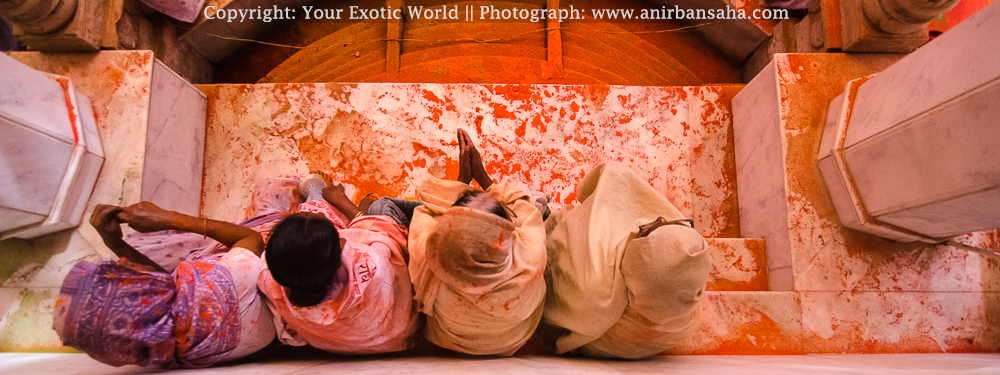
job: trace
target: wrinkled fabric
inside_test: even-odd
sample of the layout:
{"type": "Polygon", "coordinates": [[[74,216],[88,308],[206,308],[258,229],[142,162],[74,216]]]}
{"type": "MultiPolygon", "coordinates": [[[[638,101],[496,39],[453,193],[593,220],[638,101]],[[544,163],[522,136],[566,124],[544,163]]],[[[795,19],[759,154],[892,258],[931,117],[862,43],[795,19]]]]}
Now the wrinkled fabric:
{"type": "Polygon", "coordinates": [[[261,270],[261,259],[248,249],[236,247],[225,253],[213,256],[218,259],[218,264],[228,269],[234,281],[234,289],[238,302],[240,321],[240,331],[239,344],[223,358],[221,362],[239,359],[248,356],[265,348],[273,342],[276,336],[272,313],[264,301],[264,297],[258,290],[256,282],[261,270]]]}
{"type": "Polygon", "coordinates": [[[56,304],[54,327],[64,344],[81,350],[100,362],[116,366],[130,365],[193,368],[211,366],[237,346],[240,332],[239,312],[232,278],[226,269],[212,262],[192,261],[182,262],[173,274],[137,271],[107,259],[95,264],[85,261],[79,262],[65,279],[56,304]]]}
{"type": "MultiPolygon", "coordinates": [[[[308,345],[331,352],[347,354],[371,354],[401,351],[414,346],[413,337],[417,330],[418,317],[413,300],[413,291],[406,265],[407,259],[406,228],[396,224],[390,217],[373,215],[356,218],[343,228],[338,228],[340,236],[346,243],[342,250],[342,266],[326,298],[316,306],[298,307],[289,302],[284,288],[273,279],[266,265],[266,253],[262,271],[258,279],[258,285],[269,298],[269,304],[275,313],[279,339],[285,344],[297,346],[308,345]]],[[[324,201],[313,201],[300,205],[300,209],[324,214],[334,222],[333,209],[324,201]]]]}
{"type": "MultiPolygon", "coordinates": [[[[229,249],[213,239],[197,233],[185,232],[173,230],[166,230],[147,233],[134,232],[125,236],[125,241],[138,251],[149,258],[169,272],[173,271],[180,262],[187,260],[199,260],[214,255],[227,252],[229,249]]],[[[270,213],[251,218],[238,224],[259,232],[266,243],[274,226],[286,215],[279,213],[270,213]]]]}
{"type": "Polygon", "coordinates": [[[419,309],[427,315],[426,338],[438,346],[465,353],[480,355],[511,355],[529,339],[540,321],[545,293],[543,271],[545,266],[544,231],[540,214],[528,199],[528,195],[503,183],[495,183],[486,191],[494,198],[501,202],[513,222],[479,210],[462,207],[451,207],[460,195],[473,188],[465,183],[432,178],[418,187],[418,199],[426,204],[415,209],[409,240],[411,252],[410,272],[419,309]]]}
{"type": "Polygon", "coordinates": [[[642,358],[657,354],[678,344],[693,321],[694,306],[702,296],[711,266],[706,242],[694,229],[679,225],[667,225],[654,230],[647,238],[637,239],[638,227],[662,217],[669,221],[685,218],[676,208],[646,182],[621,163],[606,163],[598,166],[586,176],[577,189],[578,205],[553,214],[546,222],[549,263],[545,279],[549,287],[544,316],[545,323],[567,331],[555,341],[558,354],[574,351],[594,357],[642,358]]]}

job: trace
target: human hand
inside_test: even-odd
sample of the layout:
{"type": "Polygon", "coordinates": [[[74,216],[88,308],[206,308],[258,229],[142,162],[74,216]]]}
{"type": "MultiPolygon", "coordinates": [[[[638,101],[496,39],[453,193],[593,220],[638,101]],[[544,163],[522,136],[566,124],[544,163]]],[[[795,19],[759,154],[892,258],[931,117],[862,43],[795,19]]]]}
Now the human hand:
{"type": "Polygon", "coordinates": [[[374,194],[370,193],[363,198],[360,202],[358,206],[359,210],[364,214],[368,214],[369,207],[379,198],[374,194]]]}
{"type": "Polygon", "coordinates": [[[90,219],[90,223],[99,234],[105,242],[112,240],[123,238],[123,233],[121,227],[121,223],[116,216],[122,211],[122,207],[100,204],[95,207],[90,219]]]}
{"type": "Polygon", "coordinates": [[[490,187],[494,183],[489,176],[482,161],[481,154],[475,146],[470,136],[463,130],[459,128],[458,133],[460,152],[460,174],[459,181],[469,183],[474,178],[484,190],[490,187]],[[471,176],[468,180],[462,181],[463,162],[465,168],[471,176]]]}
{"type": "Polygon", "coordinates": [[[471,139],[465,131],[461,129],[458,129],[457,134],[459,153],[459,174],[457,181],[467,184],[470,184],[473,178],[471,159],[471,149],[475,149],[472,145],[471,139]]]}
{"type": "Polygon", "coordinates": [[[345,188],[343,184],[331,184],[322,189],[322,195],[324,199],[332,205],[336,207],[341,207],[339,206],[345,203],[349,203],[353,204],[350,199],[346,194],[345,188]]]}
{"type": "Polygon", "coordinates": [[[124,208],[117,214],[117,219],[139,232],[146,233],[171,229],[175,229],[180,218],[178,213],[163,209],[150,202],[144,201],[124,208]]]}
{"type": "MultiPolygon", "coordinates": [[[[462,151],[459,158],[464,158],[466,165],[472,178],[475,179],[484,190],[490,187],[493,183],[485,169],[480,152],[475,146],[470,136],[464,130],[459,129],[460,150],[462,151]]],[[[460,177],[461,175],[461,163],[460,165],[460,177]]]]}

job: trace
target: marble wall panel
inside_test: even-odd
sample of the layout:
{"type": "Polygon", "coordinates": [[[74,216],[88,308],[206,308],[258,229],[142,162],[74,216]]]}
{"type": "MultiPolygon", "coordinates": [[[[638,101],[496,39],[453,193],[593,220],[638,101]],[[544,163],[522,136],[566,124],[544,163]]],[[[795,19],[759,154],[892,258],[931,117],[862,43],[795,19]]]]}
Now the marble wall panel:
{"type": "MultiPolygon", "coordinates": [[[[468,130],[483,153],[489,172],[500,179],[522,183],[551,195],[555,210],[574,200],[576,183],[595,165],[612,159],[628,164],[687,215],[693,217],[688,94],[683,88],[598,86],[521,85],[361,84],[281,84],[200,86],[209,98],[203,213],[212,218],[234,221],[244,218],[251,190],[258,180],[273,176],[296,176],[319,170],[330,171],[336,180],[348,183],[348,193],[359,199],[366,193],[408,197],[415,195],[415,187],[428,176],[453,177],[457,174],[455,131],[460,127],[468,130]]],[[[722,197],[729,195],[723,172],[706,177],[706,184],[720,181],[722,197]]],[[[702,100],[718,100],[714,94],[702,100]]]]}
{"type": "Polygon", "coordinates": [[[884,353],[917,352],[937,353],[944,352],[996,352],[1000,347],[1000,293],[994,292],[801,292],[803,339],[806,353],[884,353]]]}
{"type": "Polygon", "coordinates": [[[691,132],[691,148],[692,204],[695,226],[705,237],[741,238],[738,213],[736,167],[732,126],[732,99],[742,89],[744,85],[731,85],[729,86],[705,86],[684,88],[689,94],[687,123],[691,132]]]}
{"type": "Polygon", "coordinates": [[[733,128],[740,213],[740,235],[751,238],[765,238],[768,242],[768,271],[770,279],[770,290],[780,290],[789,291],[794,289],[791,252],[788,234],[787,208],[785,204],[784,145],[780,136],[780,119],[778,109],[778,89],[773,61],[733,99],[733,128]]]}
{"type": "MultiPolygon", "coordinates": [[[[782,142],[785,146],[784,162],[787,179],[787,219],[796,290],[801,291],[963,291],[996,290],[996,265],[975,255],[953,249],[922,244],[900,244],[843,228],[827,194],[816,164],[816,153],[822,134],[829,102],[842,91],[847,80],[878,72],[896,60],[898,56],[822,54],[788,54],[775,57],[776,75],[780,89],[778,110],[781,120],[782,142]]],[[[988,236],[976,236],[971,242],[988,241],[988,236]]]]}
{"type": "Polygon", "coordinates": [[[153,66],[153,73],[150,90],[150,107],[146,132],[141,200],[153,202],[163,208],[195,216],[199,214],[200,206],[204,148],[206,100],[203,94],[161,62],[156,61],[153,66]]]}

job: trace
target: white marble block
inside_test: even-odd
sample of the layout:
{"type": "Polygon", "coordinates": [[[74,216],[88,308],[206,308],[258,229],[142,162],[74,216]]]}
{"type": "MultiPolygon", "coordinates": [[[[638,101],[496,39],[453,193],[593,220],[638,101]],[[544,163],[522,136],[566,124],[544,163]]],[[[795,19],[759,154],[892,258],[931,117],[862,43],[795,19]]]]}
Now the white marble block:
{"type": "Polygon", "coordinates": [[[38,72],[5,55],[0,56],[0,106],[0,130],[4,135],[0,140],[0,225],[0,239],[12,237],[31,238],[76,226],[81,222],[87,201],[92,192],[104,159],[96,123],[89,99],[76,92],[69,78],[38,72]]]}
{"type": "Polygon", "coordinates": [[[201,199],[202,176],[207,98],[204,94],[159,61],[155,59],[152,69],[148,119],[146,126],[144,163],[141,186],[140,200],[152,202],[163,208],[195,216],[199,214],[201,199]]]}
{"type": "Polygon", "coordinates": [[[847,85],[855,88],[831,107],[820,153],[820,166],[841,220],[848,227],[894,240],[906,242],[918,240],[935,243],[961,234],[1000,227],[1000,156],[995,151],[1000,139],[1000,106],[996,100],[1000,92],[1000,51],[995,45],[1000,36],[1000,5],[992,5],[870,79],[847,85]],[[834,168],[834,158],[841,167],[834,168]]]}

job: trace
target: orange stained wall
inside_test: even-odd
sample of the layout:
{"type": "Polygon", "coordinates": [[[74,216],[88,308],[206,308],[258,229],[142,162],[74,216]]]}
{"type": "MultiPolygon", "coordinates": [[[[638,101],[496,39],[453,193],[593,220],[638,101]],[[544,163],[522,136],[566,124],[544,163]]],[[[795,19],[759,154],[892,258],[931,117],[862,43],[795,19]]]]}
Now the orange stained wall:
{"type": "MultiPolygon", "coordinates": [[[[533,83],[679,86],[739,82],[740,70],[698,39],[690,30],[671,20],[598,21],[587,11],[585,20],[567,20],[560,24],[517,20],[403,20],[398,73],[386,72],[387,31],[391,20],[294,20],[278,25],[259,39],[267,42],[300,47],[290,48],[251,43],[217,65],[216,78],[219,83],[287,82],[415,82],[442,83],[533,83]],[[562,70],[549,57],[549,48],[561,49],[562,70]],[[546,27],[558,27],[558,41],[550,44],[546,27]]],[[[639,9],[660,7],[643,1],[565,0],[558,3],[560,8],[593,9],[610,8],[639,9]]],[[[347,9],[351,6],[366,8],[383,8],[386,2],[361,0],[343,1],[320,0],[313,7],[347,9]]],[[[544,0],[511,0],[504,2],[470,2],[475,7],[492,5],[498,8],[545,8],[544,0]]],[[[447,0],[411,0],[405,6],[441,7],[458,5],[462,11],[470,3],[447,0]]]]}

